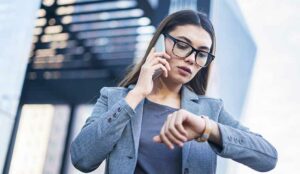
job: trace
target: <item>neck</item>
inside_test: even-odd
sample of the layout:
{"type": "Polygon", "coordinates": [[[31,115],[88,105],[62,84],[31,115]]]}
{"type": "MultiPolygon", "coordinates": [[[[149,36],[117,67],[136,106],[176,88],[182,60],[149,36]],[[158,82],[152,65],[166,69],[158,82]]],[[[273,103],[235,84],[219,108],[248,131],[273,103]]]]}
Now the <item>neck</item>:
{"type": "Polygon", "coordinates": [[[180,97],[180,90],[182,86],[182,84],[178,84],[173,82],[167,81],[167,79],[158,78],[158,79],[154,81],[154,88],[150,95],[149,96],[150,98],[154,98],[162,100],[165,99],[174,98],[179,99],[180,97]]]}

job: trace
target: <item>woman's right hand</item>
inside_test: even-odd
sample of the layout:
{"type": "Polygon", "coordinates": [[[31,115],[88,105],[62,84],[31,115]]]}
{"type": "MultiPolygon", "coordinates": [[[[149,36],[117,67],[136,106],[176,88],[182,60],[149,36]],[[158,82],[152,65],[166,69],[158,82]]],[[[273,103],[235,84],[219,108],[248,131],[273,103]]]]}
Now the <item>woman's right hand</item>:
{"type": "Polygon", "coordinates": [[[132,90],[136,91],[145,97],[151,93],[153,89],[153,78],[152,78],[155,72],[156,71],[160,69],[162,70],[165,77],[169,76],[168,75],[168,71],[172,70],[167,60],[171,58],[167,53],[163,52],[155,52],[155,48],[152,48],[146,59],[145,63],[142,65],[137,83],[134,89],[132,90]]]}

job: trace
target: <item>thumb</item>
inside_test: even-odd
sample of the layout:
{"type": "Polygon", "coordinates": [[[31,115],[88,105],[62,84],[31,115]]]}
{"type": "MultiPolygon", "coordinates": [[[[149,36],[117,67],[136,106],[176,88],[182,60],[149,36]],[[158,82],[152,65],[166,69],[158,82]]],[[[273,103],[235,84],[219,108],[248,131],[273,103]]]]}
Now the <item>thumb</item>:
{"type": "Polygon", "coordinates": [[[162,143],[161,138],[160,140],[160,136],[157,135],[153,137],[153,141],[157,143],[162,143]]]}

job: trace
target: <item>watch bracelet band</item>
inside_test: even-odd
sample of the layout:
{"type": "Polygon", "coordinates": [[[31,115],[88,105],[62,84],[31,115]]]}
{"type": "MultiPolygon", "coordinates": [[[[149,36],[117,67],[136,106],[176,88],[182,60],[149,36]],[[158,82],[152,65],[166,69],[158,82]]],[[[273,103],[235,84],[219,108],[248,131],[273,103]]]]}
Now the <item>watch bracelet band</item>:
{"type": "Polygon", "coordinates": [[[209,138],[212,128],[211,122],[209,118],[207,116],[201,115],[201,116],[205,121],[205,128],[201,136],[197,138],[195,138],[196,141],[201,142],[206,142],[209,138]]]}

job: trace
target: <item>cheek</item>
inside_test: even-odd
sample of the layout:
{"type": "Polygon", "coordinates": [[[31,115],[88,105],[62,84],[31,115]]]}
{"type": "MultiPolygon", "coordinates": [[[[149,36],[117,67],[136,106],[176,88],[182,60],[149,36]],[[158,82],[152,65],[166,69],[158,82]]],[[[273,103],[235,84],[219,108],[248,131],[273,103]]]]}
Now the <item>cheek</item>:
{"type": "Polygon", "coordinates": [[[172,52],[173,47],[173,43],[171,43],[168,41],[165,42],[166,49],[167,50],[165,50],[167,54],[173,57],[174,56],[172,52]]]}
{"type": "MultiPolygon", "coordinates": [[[[182,63],[178,61],[182,61],[181,60],[171,55],[170,54],[171,58],[172,59],[168,60],[168,62],[171,68],[171,72],[176,74],[175,71],[177,70],[177,66],[182,64],[182,63]]],[[[201,69],[201,67],[194,67],[193,69],[193,73],[191,77],[193,78],[201,69]]]]}
{"type": "Polygon", "coordinates": [[[172,57],[170,58],[172,59],[168,60],[168,62],[171,68],[171,71],[175,69],[178,65],[178,59],[174,58],[173,55],[168,54],[172,57]]]}
{"type": "Polygon", "coordinates": [[[168,55],[173,56],[172,51],[172,47],[170,47],[167,43],[166,48],[166,50],[165,50],[168,55]]]}

